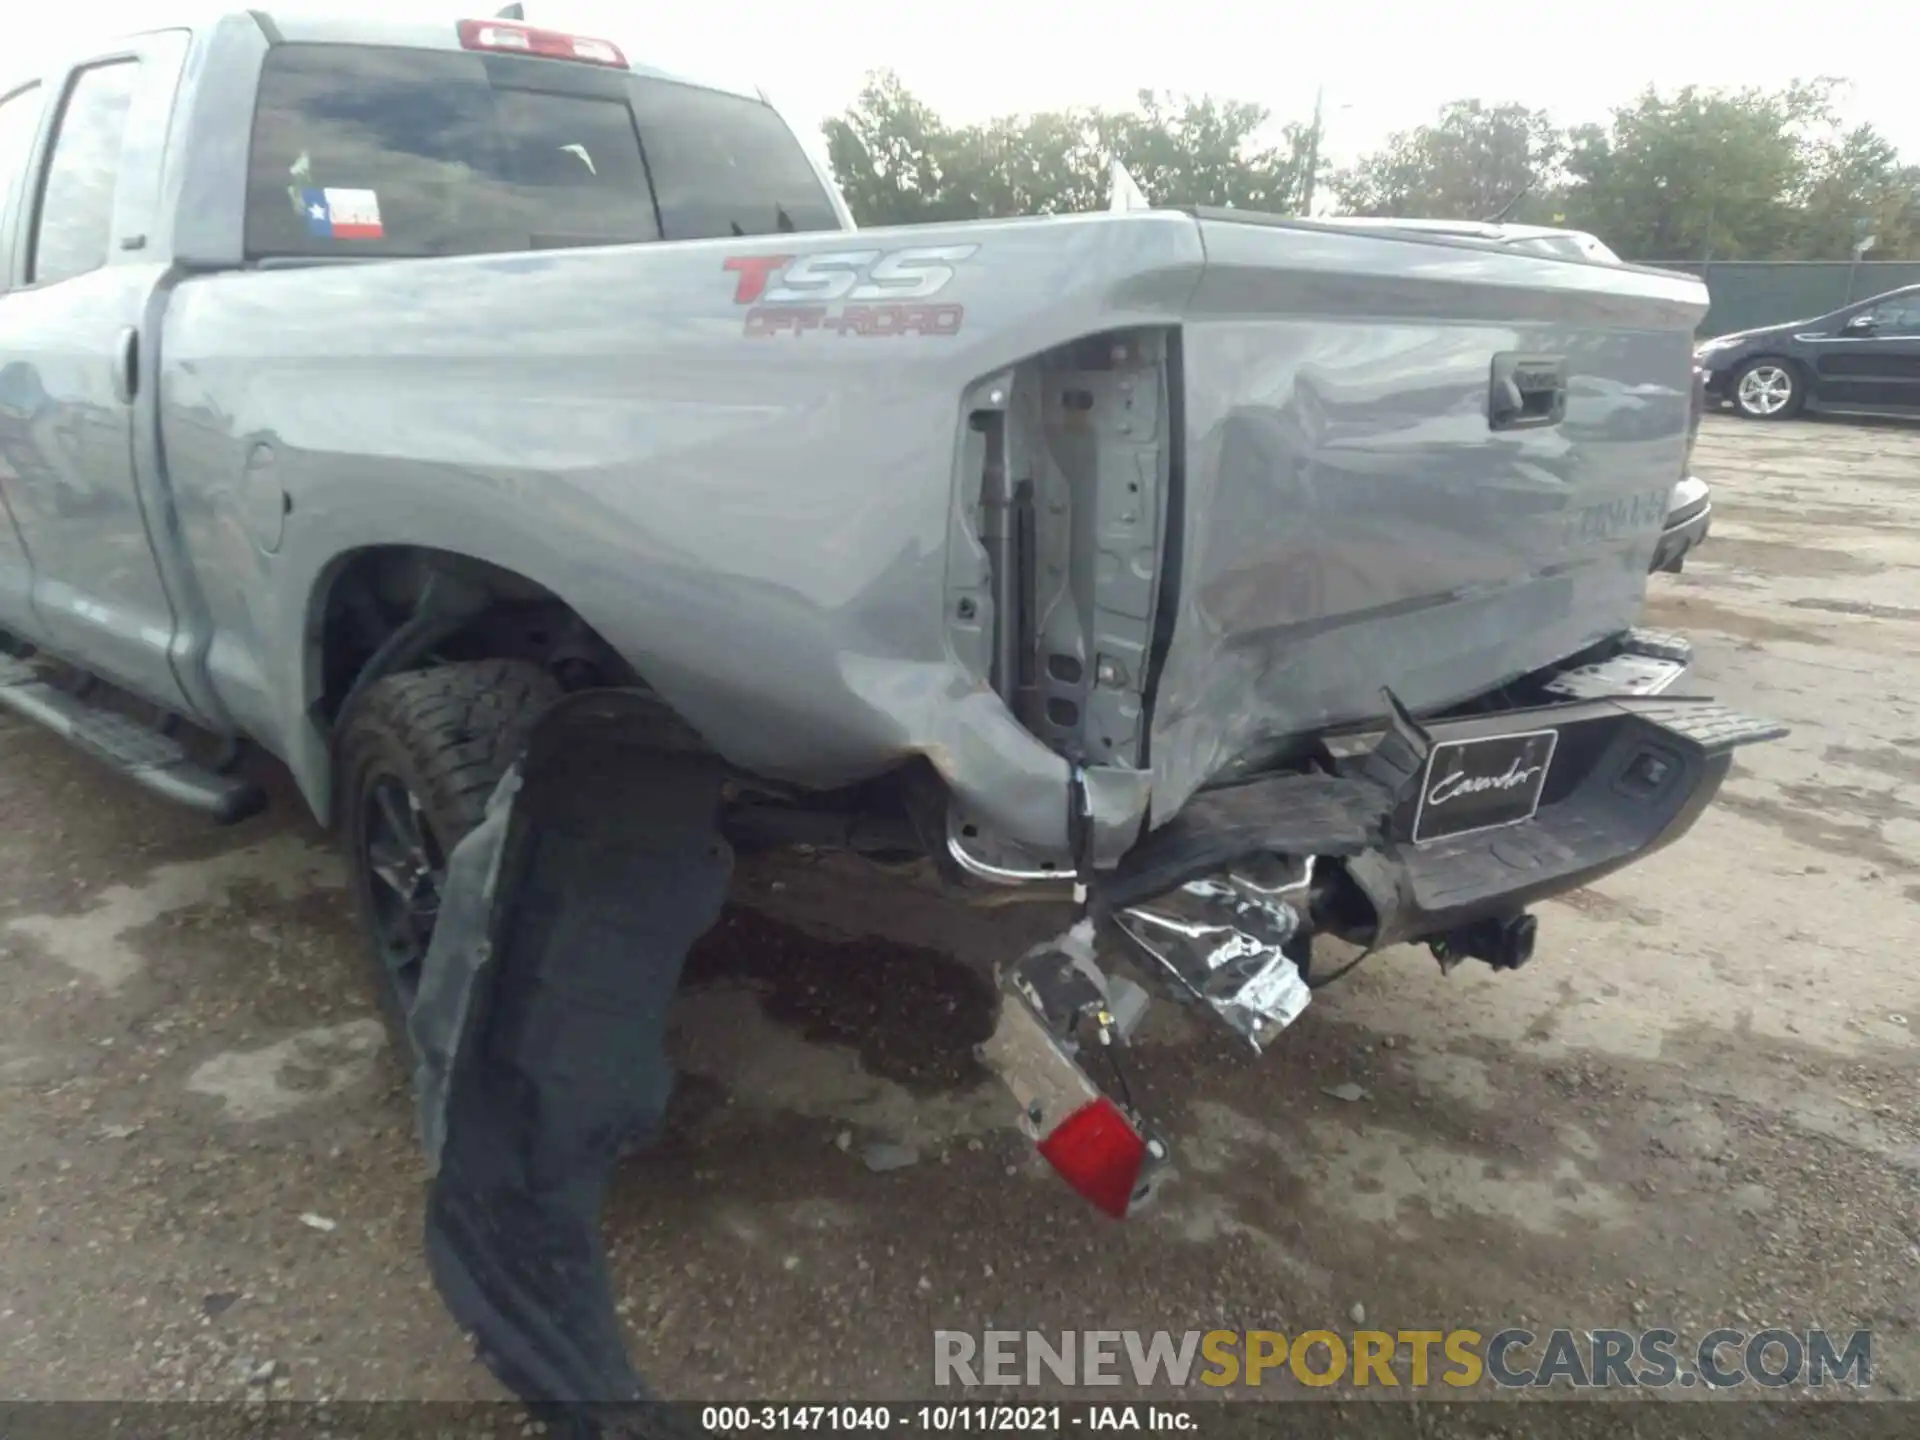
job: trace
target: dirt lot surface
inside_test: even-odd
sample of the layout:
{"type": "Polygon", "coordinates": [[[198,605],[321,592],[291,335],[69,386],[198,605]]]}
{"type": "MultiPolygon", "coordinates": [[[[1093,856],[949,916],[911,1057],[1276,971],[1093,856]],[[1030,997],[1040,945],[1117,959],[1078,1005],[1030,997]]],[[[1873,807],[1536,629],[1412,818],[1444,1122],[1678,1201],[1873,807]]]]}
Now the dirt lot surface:
{"type": "MultiPolygon", "coordinates": [[[[1517,975],[1469,964],[1445,979],[1424,951],[1389,951],[1322,995],[1274,1053],[1256,1062],[1170,1004],[1156,1007],[1136,1068],[1150,1108],[1182,1139],[1177,1174],[1148,1216],[1116,1227],[1083,1205],[1039,1167],[955,1034],[975,1002],[976,968],[1049,927],[1047,916],[960,910],[928,893],[841,863],[742,866],[739,908],[705,944],[678,1025],[679,1054],[713,1101],[662,1153],[625,1166],[608,1221],[635,1354],[666,1394],[837,1399],[930,1393],[933,1328],[1354,1328],[1625,1326],[1875,1329],[1875,1395],[1920,1392],[1920,430],[1862,425],[1749,425],[1714,419],[1697,456],[1719,502],[1715,535],[1684,576],[1653,581],[1650,620],[1696,636],[1701,689],[1793,724],[1791,739],[1744,753],[1718,806],[1660,859],[1542,908],[1541,954],[1517,975]],[[862,1156],[877,1139],[914,1145],[918,1163],[876,1174],[862,1156]]],[[[362,977],[340,866],[284,789],[268,816],[224,832],[164,807],[23,722],[0,723],[0,1397],[479,1397],[497,1393],[431,1291],[419,1242],[422,1179],[407,1098],[362,977]]]]}

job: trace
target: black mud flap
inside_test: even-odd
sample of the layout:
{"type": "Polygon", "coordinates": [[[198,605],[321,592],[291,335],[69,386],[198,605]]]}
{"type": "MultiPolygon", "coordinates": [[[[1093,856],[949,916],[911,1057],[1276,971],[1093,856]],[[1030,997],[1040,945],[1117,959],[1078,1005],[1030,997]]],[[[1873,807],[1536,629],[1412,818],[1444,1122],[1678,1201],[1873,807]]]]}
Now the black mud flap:
{"type": "Polygon", "coordinates": [[[651,1398],[622,1341],[599,1223],[604,1190],[619,1156],[658,1133],[674,1080],[664,1049],[667,1014],[689,947],[718,918],[733,860],[715,825],[723,775],[718,761],[656,748],[645,697],[603,690],[568,697],[537,724],[522,760],[503,778],[484,823],[455,848],[420,993],[409,1022],[418,1061],[415,1085],[423,1143],[434,1166],[424,1234],[432,1275],[448,1307],[500,1381],[528,1403],[565,1406],[575,1422],[594,1412],[570,1408],[651,1398]]]}

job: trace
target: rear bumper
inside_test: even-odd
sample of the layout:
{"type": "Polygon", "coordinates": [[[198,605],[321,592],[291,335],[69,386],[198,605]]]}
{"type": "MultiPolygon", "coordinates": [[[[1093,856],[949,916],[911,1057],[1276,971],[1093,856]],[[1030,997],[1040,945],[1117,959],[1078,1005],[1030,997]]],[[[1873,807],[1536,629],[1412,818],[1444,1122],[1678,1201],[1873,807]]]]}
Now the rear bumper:
{"type": "Polygon", "coordinates": [[[1785,733],[1778,725],[1736,714],[1711,701],[1641,697],[1579,700],[1419,725],[1398,709],[1377,741],[1343,759],[1330,739],[1323,765],[1205,792],[1092,887],[1092,912],[1060,936],[1001,967],[1002,1017],[982,1055],[1014,1092],[1023,1124],[1056,1170],[1109,1213],[1122,1216],[1149,1193],[1166,1146],[1121,1086],[1121,1106],[1092,1081],[1081,1059],[1112,1043],[1125,1044],[1146,1002],[1143,990],[1099,966],[1099,926],[1108,920],[1151,975],[1262,1051],[1307,1008],[1312,996],[1312,937],[1327,932],[1370,949],[1425,940],[1445,970],[1466,957],[1514,970],[1532,955],[1536,925],[1525,907],[1590,883],[1681,838],[1717,794],[1737,748],[1785,733]],[[1417,842],[1422,804],[1449,805],[1467,793],[1456,747],[1506,740],[1532,745],[1552,733],[1543,785],[1528,792],[1533,813],[1518,822],[1417,842]]]}
{"type": "Polygon", "coordinates": [[[1560,734],[1553,772],[1536,814],[1524,823],[1414,846],[1408,837],[1409,798],[1402,794],[1385,845],[1347,861],[1345,870],[1371,904],[1375,919],[1367,942],[1376,946],[1440,935],[1486,918],[1509,916],[1544,899],[1587,885],[1673,843],[1688,831],[1721,788],[1736,748],[1785,735],[1785,726],[1735,713],[1711,700],[1658,698],[1589,701],[1431,726],[1434,743],[1550,727],[1560,734]]]}
{"type": "Polygon", "coordinates": [[[1705,539],[1710,529],[1712,513],[1711,497],[1707,485],[1694,477],[1689,477],[1677,486],[1674,493],[1674,507],[1669,514],[1650,567],[1653,572],[1680,573],[1687,555],[1705,539]]]}
{"type": "Polygon", "coordinates": [[[1582,700],[1429,723],[1416,744],[1396,734],[1354,760],[1334,760],[1331,773],[1286,774],[1201,794],[1175,821],[1149,835],[1095,891],[1096,909],[1113,912],[1261,854],[1315,855],[1323,877],[1347,875],[1367,902],[1363,921],[1322,892],[1314,926],[1375,947],[1438,935],[1482,919],[1512,915],[1541,900],[1581,887],[1657,851],[1685,834],[1721,787],[1736,748],[1785,735],[1784,726],[1737,714],[1710,700],[1651,697],[1582,700]],[[1448,743],[1543,731],[1558,732],[1551,769],[1532,818],[1495,828],[1416,844],[1412,837],[1430,750],[1448,743]]]}

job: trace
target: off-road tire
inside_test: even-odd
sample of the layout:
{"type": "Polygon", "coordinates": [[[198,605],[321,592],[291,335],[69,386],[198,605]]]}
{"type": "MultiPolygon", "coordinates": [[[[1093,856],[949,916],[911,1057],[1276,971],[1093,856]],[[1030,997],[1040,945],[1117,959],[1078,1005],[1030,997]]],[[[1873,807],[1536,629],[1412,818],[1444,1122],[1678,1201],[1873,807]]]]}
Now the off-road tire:
{"type": "Polygon", "coordinates": [[[384,956],[373,909],[373,885],[361,844],[365,811],[376,781],[383,776],[399,781],[419,803],[420,814],[443,851],[448,853],[484,819],[486,804],[509,765],[519,756],[538,717],[563,695],[562,687],[541,667],[521,660],[489,660],[445,665],[386,677],[368,688],[345,718],[337,753],[341,832],[366,954],[382,1010],[401,1062],[411,1069],[411,1043],[407,1036],[405,999],[384,956]]]}

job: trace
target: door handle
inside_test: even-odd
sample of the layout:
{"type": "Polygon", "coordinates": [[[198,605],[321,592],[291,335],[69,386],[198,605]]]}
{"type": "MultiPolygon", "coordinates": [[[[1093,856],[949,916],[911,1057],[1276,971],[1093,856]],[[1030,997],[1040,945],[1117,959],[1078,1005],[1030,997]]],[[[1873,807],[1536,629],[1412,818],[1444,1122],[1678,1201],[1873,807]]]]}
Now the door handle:
{"type": "Polygon", "coordinates": [[[116,397],[124,404],[131,404],[138,393],[139,344],[137,328],[125,327],[116,337],[113,359],[113,386],[116,397]]]}

